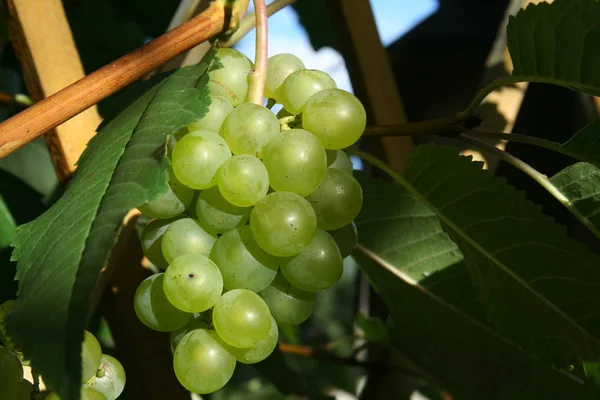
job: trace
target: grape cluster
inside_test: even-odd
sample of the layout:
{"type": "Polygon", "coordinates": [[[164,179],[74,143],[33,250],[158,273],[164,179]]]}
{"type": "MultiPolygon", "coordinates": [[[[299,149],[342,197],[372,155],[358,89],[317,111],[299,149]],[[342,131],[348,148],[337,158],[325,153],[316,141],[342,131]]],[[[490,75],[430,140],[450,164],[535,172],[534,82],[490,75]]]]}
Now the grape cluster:
{"type": "MultiPolygon", "coordinates": [[[[81,400],[116,400],[123,391],[126,379],[123,367],[116,359],[106,354],[102,354],[102,350],[99,341],[89,332],[85,330],[81,353],[82,363],[81,371],[82,377],[81,400]]],[[[32,396],[33,387],[32,383],[23,378],[23,365],[15,352],[5,347],[0,346],[0,400],[29,400],[32,396]]],[[[3,322],[5,315],[14,304],[14,299],[0,305],[0,333],[3,333],[3,339],[9,341],[8,337],[4,335],[3,322]]],[[[45,400],[60,400],[59,396],[53,392],[48,395],[45,400]]],[[[12,343],[4,343],[12,347],[12,343]]]]}
{"type": "Polygon", "coordinates": [[[337,88],[333,79],[324,72],[306,69],[301,60],[288,53],[269,58],[265,93],[270,105],[278,103],[284,106],[276,116],[268,107],[247,102],[249,74],[254,66],[246,56],[232,49],[220,49],[216,55],[224,68],[211,71],[209,76],[210,106],[206,115],[169,139],[168,152],[172,167],[168,175],[169,190],[159,198],[139,208],[142,213],[152,218],[141,234],[143,251],[150,262],[164,271],[151,276],[141,283],[135,294],[134,305],[139,320],[153,330],[171,333],[175,373],[181,384],[191,392],[202,394],[213,392],[224,386],[232,376],[237,362],[252,364],[262,361],[272,353],[278,343],[278,324],[300,325],[312,314],[316,293],[333,286],[343,274],[343,259],[352,252],[358,240],[354,221],[362,207],[362,189],[353,176],[352,163],[343,149],[355,143],[364,131],[367,116],[361,102],[350,93],[337,88]]]}

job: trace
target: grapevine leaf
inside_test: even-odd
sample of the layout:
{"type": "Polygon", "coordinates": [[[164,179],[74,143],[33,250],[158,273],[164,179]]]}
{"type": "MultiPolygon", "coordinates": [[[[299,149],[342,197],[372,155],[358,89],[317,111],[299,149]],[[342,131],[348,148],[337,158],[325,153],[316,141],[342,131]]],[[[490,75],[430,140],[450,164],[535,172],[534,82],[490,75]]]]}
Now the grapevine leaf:
{"type": "Polygon", "coordinates": [[[428,145],[416,148],[411,154],[406,166],[403,183],[436,213],[464,255],[471,277],[488,314],[496,329],[548,363],[568,370],[577,376],[590,378],[588,383],[598,385],[600,381],[598,360],[600,356],[600,317],[596,305],[599,298],[600,274],[600,257],[567,236],[566,229],[542,214],[540,207],[526,200],[525,195],[481,168],[481,163],[471,162],[469,158],[460,156],[455,148],[428,145]]]}
{"type": "Polygon", "coordinates": [[[61,199],[35,221],[19,227],[12,257],[18,261],[19,296],[16,306],[7,316],[6,327],[16,343],[51,388],[57,390],[62,400],[78,399],[81,382],[80,351],[92,293],[100,270],[105,264],[120,229],[123,218],[128,211],[150,201],[167,190],[166,176],[169,163],[165,155],[166,136],[205,114],[210,102],[206,85],[208,78],[207,71],[215,53],[213,48],[200,64],[181,69],[148,92],[101,129],[91,141],[79,162],[77,172],[61,199]],[[40,334],[40,325],[45,333],[40,334]]]}
{"type": "Polygon", "coordinates": [[[550,4],[546,2],[532,4],[518,12],[516,16],[510,18],[507,30],[508,47],[514,67],[512,75],[523,77],[527,80],[551,83],[595,95],[600,95],[600,53],[597,49],[600,45],[600,3],[596,0],[556,0],[550,4]]]}
{"type": "Polygon", "coordinates": [[[355,222],[359,232],[359,241],[362,246],[374,253],[435,294],[479,319],[483,319],[483,314],[461,253],[457,246],[442,228],[438,217],[421,202],[400,185],[378,181],[356,170],[355,175],[361,184],[364,198],[362,211],[355,222]]]}
{"type": "Polygon", "coordinates": [[[598,231],[600,230],[600,169],[593,165],[581,162],[572,165],[564,169],[549,179],[563,194],[568,200],[580,213],[585,218],[586,222],[598,231]]]}
{"type": "Polygon", "coordinates": [[[391,337],[394,344],[419,368],[422,373],[438,386],[448,390],[455,399],[529,400],[534,399],[560,400],[568,398],[585,399],[584,388],[580,381],[569,375],[546,365],[518,349],[505,339],[490,329],[429,292],[400,271],[366,250],[366,253],[356,252],[362,269],[389,309],[394,322],[391,337]],[[379,261],[373,263],[370,257],[379,261]]]}
{"type": "Polygon", "coordinates": [[[584,127],[566,142],[562,145],[567,149],[579,155],[581,160],[591,163],[600,168],[600,119],[597,119],[584,127]]]}
{"type": "Polygon", "coordinates": [[[1,194],[0,196],[0,249],[4,248],[10,245],[16,233],[16,225],[15,221],[1,194]]]}

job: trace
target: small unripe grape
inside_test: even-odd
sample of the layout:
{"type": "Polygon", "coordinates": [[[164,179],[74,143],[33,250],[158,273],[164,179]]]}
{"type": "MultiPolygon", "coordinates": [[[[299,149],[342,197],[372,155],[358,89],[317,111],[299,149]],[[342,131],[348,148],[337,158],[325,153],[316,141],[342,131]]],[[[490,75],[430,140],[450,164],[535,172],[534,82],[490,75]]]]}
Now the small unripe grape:
{"type": "Polygon", "coordinates": [[[226,200],[235,205],[241,207],[248,207],[255,204],[266,195],[269,187],[269,175],[265,166],[259,159],[253,156],[244,154],[234,156],[225,162],[220,168],[217,174],[218,187],[221,193],[226,200]]]}
{"type": "Polygon", "coordinates": [[[283,105],[285,109],[295,115],[303,111],[306,104],[310,97],[316,93],[326,89],[336,88],[335,82],[327,73],[317,70],[303,69],[294,72],[287,77],[280,89],[280,97],[279,102],[283,105]]]}
{"type": "Polygon", "coordinates": [[[336,169],[329,168],[322,182],[316,190],[306,198],[311,204],[314,209],[317,216],[318,227],[325,230],[334,230],[339,229],[353,221],[358,215],[362,207],[362,188],[356,179],[351,175],[336,169]]]}
{"type": "Polygon", "coordinates": [[[248,221],[251,211],[251,207],[239,207],[232,204],[225,200],[216,186],[201,192],[197,199],[196,208],[196,213],[198,218],[201,223],[215,233],[220,234],[237,227],[243,225],[248,221]]]}
{"type": "Polygon", "coordinates": [[[225,120],[221,128],[220,134],[226,141],[233,154],[248,154],[256,157],[261,158],[265,147],[272,139],[280,133],[280,126],[277,118],[268,108],[252,103],[244,103],[235,108],[228,116],[225,120]]]}
{"type": "Polygon", "coordinates": [[[216,175],[218,169],[225,161],[231,157],[231,152],[224,139],[214,132],[200,130],[191,132],[178,141],[173,151],[172,160],[173,171],[178,179],[185,185],[194,189],[207,189],[217,184],[216,175]]]}
{"type": "Polygon", "coordinates": [[[190,132],[197,130],[205,130],[218,133],[226,117],[233,109],[233,107],[229,101],[220,96],[211,97],[211,103],[205,115],[200,119],[187,125],[190,132]]]}
{"type": "Polygon", "coordinates": [[[95,336],[86,330],[84,333],[84,339],[82,345],[82,351],[81,355],[82,361],[81,382],[84,383],[94,375],[100,366],[102,355],[101,347],[95,336]]]}
{"type": "Polygon", "coordinates": [[[172,219],[155,219],[150,221],[144,228],[141,233],[140,238],[142,249],[144,254],[153,265],[161,269],[167,269],[168,263],[163,254],[161,246],[164,233],[171,224],[182,217],[177,217],[172,219]]]}
{"type": "Polygon", "coordinates": [[[201,226],[199,222],[189,218],[181,218],[170,225],[163,234],[161,245],[162,252],[165,259],[169,263],[179,256],[186,254],[198,254],[208,257],[216,240],[216,235],[209,232],[201,226]]]}
{"type": "Polygon", "coordinates": [[[347,154],[342,150],[326,150],[327,158],[327,162],[328,168],[333,168],[350,174],[351,176],[353,173],[353,166],[352,162],[347,154]]]}
{"type": "Polygon", "coordinates": [[[271,315],[271,328],[266,337],[258,342],[257,344],[249,348],[238,348],[231,346],[228,350],[235,357],[237,361],[246,364],[254,364],[264,360],[274,351],[278,343],[279,333],[278,325],[271,315]]]}
{"type": "Polygon", "coordinates": [[[302,196],[307,196],[316,189],[324,178],[327,168],[327,159],[325,151],[318,139],[309,132],[302,129],[291,129],[285,131],[273,139],[266,147],[263,159],[264,164],[268,172],[270,185],[275,191],[286,191],[296,193],[302,196]]]}
{"type": "Polygon", "coordinates": [[[121,394],[125,386],[126,380],[125,370],[119,361],[110,355],[104,354],[103,353],[100,365],[97,372],[94,377],[87,381],[84,385],[91,387],[104,395],[107,400],[116,400],[121,394]]]}
{"type": "Polygon", "coordinates": [[[366,124],[366,112],[361,102],[352,94],[341,89],[333,88],[318,92],[308,99],[302,116],[303,127],[318,137],[326,149],[333,150],[343,149],[352,145],[358,140],[365,130],[366,124]]]}
{"type": "Polygon", "coordinates": [[[266,97],[275,99],[280,103],[278,92],[285,79],[292,73],[298,70],[305,69],[303,62],[293,54],[284,53],[271,56],[268,60],[267,75],[264,93],[266,97]]]}
{"type": "Polygon", "coordinates": [[[271,285],[264,290],[259,294],[267,304],[274,319],[280,324],[299,325],[309,318],[314,308],[316,293],[303,291],[293,286],[287,282],[280,272],[271,285]]]}
{"type": "Polygon", "coordinates": [[[210,81],[219,85],[226,90],[227,95],[233,106],[241,104],[247,96],[248,90],[248,75],[252,68],[252,63],[245,55],[235,49],[225,48],[218,48],[216,57],[223,67],[209,72],[210,81]]]}
{"type": "Polygon", "coordinates": [[[139,207],[138,208],[141,213],[150,217],[164,219],[172,218],[184,212],[193,199],[194,191],[183,184],[177,179],[174,173],[170,170],[168,174],[168,187],[166,192],[155,199],[139,207]]]}

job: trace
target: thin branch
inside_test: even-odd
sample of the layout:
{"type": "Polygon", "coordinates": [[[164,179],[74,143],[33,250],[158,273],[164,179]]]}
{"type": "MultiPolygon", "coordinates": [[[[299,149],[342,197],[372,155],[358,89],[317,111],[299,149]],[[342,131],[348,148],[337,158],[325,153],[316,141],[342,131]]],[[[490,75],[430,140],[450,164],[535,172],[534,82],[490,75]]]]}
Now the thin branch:
{"type": "Polygon", "coordinates": [[[455,116],[450,116],[426,121],[392,125],[371,125],[366,127],[364,134],[367,136],[376,136],[380,137],[391,136],[408,136],[431,135],[454,135],[462,133],[467,129],[473,128],[477,126],[481,123],[481,119],[472,116],[464,120],[460,120],[455,116]]]}
{"type": "MultiPolygon", "coordinates": [[[[220,47],[232,47],[251,30],[256,26],[256,19],[254,13],[246,16],[240,23],[239,27],[232,35],[227,38],[223,38],[216,44],[220,47]]],[[[298,0],[275,0],[266,7],[267,16],[271,16],[282,9],[296,2],[298,0]]]]}
{"type": "Polygon", "coordinates": [[[264,90],[267,72],[268,46],[268,30],[267,13],[265,4],[265,0],[253,0],[256,12],[255,13],[256,25],[255,64],[254,70],[249,74],[249,84],[248,99],[250,103],[261,105],[263,104],[264,90]]]}
{"type": "Polygon", "coordinates": [[[466,132],[470,137],[496,139],[510,141],[537,146],[560,153],[573,158],[579,160],[592,164],[600,168],[600,162],[594,158],[578,152],[573,151],[559,143],[535,137],[519,134],[510,133],[510,134],[492,132],[476,130],[469,130],[466,132]]]}
{"type": "Polygon", "coordinates": [[[227,29],[225,10],[222,4],[212,2],[207,10],[189,21],[157,38],[129,54],[124,56],[30,107],[0,124],[0,158],[7,155],[124,87],[132,83],[179,54],[213,37],[227,29]]]}
{"type": "Polygon", "coordinates": [[[500,149],[464,134],[461,134],[457,139],[468,144],[499,159],[520,170],[530,177],[546,190],[554,197],[570,212],[578,219],[595,235],[600,239],[600,232],[572,203],[546,176],[520,159],[500,149]]]}

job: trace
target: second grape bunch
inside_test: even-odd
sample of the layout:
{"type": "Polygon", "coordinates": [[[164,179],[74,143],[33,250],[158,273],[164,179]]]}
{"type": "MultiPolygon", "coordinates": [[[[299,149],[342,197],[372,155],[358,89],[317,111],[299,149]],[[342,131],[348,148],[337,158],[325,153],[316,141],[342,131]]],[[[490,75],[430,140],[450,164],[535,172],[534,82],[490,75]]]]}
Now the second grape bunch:
{"type": "Polygon", "coordinates": [[[249,364],[260,362],[272,353],[278,343],[278,324],[300,325],[312,314],[316,293],[334,285],[342,275],[344,258],[351,254],[358,241],[354,221],[362,208],[362,189],[353,175],[352,163],[343,149],[352,145],[361,137],[366,124],[366,113],[360,101],[351,93],[337,88],[334,80],[324,72],[306,69],[302,61],[292,54],[277,54],[268,60],[265,96],[284,107],[277,115],[264,106],[247,102],[248,76],[254,66],[245,55],[233,49],[219,49],[216,56],[223,67],[209,73],[210,106],[205,116],[171,138],[167,148],[172,167],[168,176],[170,189],[158,199],[139,208],[142,213],[152,218],[142,233],[142,247],[149,261],[164,271],[147,278],[137,289],[134,304],[139,319],[151,329],[171,333],[174,370],[179,381],[189,391],[200,394],[213,392],[224,386],[232,376],[237,362],[249,364]]]}

